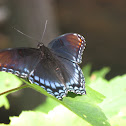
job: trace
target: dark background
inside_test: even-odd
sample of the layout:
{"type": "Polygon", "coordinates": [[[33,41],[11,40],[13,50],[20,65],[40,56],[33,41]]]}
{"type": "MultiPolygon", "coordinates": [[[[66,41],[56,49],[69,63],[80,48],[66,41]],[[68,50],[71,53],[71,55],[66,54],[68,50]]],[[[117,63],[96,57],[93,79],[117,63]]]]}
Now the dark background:
{"type": "MultiPolygon", "coordinates": [[[[46,19],[48,20],[48,23],[46,31],[43,42],[46,46],[52,39],[64,33],[75,32],[79,33],[85,37],[87,42],[87,46],[83,56],[83,62],[81,65],[82,68],[84,64],[92,63],[92,71],[97,70],[105,66],[109,66],[111,68],[111,72],[105,78],[110,79],[115,76],[125,74],[126,64],[126,59],[125,57],[126,51],[126,0],[97,0],[96,1],[92,0],[33,0],[1,0],[0,3],[0,49],[11,47],[36,47],[37,42],[26,37],[22,35],[13,29],[12,30],[12,26],[15,27],[25,33],[36,39],[36,38],[40,40],[43,32],[44,26],[46,19]]],[[[5,110],[4,108],[0,109],[0,122],[8,123],[9,121],[8,116],[12,115],[11,116],[20,114],[21,110],[29,110],[34,108],[45,100],[45,97],[35,91],[29,89],[25,89],[8,96],[11,106],[9,110],[5,110]]]]}

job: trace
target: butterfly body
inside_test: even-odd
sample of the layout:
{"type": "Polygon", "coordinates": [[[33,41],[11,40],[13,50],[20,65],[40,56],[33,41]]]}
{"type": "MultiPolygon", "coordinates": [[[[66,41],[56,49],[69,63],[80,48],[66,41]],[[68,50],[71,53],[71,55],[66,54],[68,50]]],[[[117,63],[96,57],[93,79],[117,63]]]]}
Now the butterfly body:
{"type": "Polygon", "coordinates": [[[51,42],[49,43],[48,47],[46,47],[42,44],[39,48],[18,48],[1,50],[0,53],[0,71],[10,72],[11,73],[23,78],[28,78],[29,81],[38,85],[45,89],[48,93],[54,96],[59,99],[63,99],[61,98],[66,95],[69,91],[73,92],[77,94],[86,94],[85,87],[85,82],[83,74],[81,69],[78,64],[81,63],[81,56],[83,51],[85,47],[85,41],[83,37],[78,34],[73,33],[69,33],[61,36],[55,39],[51,42]]]}

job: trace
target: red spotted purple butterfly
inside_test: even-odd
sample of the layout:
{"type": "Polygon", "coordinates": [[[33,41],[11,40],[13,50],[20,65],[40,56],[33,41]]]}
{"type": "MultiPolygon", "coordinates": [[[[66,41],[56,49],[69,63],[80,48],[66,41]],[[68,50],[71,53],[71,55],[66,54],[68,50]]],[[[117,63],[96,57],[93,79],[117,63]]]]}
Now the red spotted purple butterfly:
{"type": "Polygon", "coordinates": [[[54,96],[59,99],[63,99],[61,98],[66,95],[69,91],[78,94],[86,94],[85,87],[85,82],[83,74],[81,69],[78,64],[82,63],[82,54],[85,48],[86,44],[84,37],[78,34],[74,33],[68,33],[58,37],[52,41],[48,44],[48,47],[46,47],[41,43],[38,48],[14,48],[12,49],[10,48],[3,50],[0,51],[0,71],[2,71],[9,72],[18,76],[22,78],[28,78],[29,81],[40,86],[44,89],[50,94],[54,96]]]}

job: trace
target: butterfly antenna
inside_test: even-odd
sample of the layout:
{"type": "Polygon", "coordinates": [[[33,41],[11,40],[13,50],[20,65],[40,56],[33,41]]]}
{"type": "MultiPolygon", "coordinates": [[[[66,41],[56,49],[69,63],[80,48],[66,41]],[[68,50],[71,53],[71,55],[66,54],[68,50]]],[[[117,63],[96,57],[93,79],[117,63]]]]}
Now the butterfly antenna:
{"type": "Polygon", "coordinates": [[[39,41],[37,47],[40,48],[43,46],[43,43],[42,43],[45,33],[47,25],[48,20],[46,20],[44,29],[41,39],[40,43],[39,41]]]}
{"type": "Polygon", "coordinates": [[[44,29],[41,39],[41,43],[42,43],[44,36],[47,26],[47,24],[48,20],[46,20],[44,29]]]}
{"type": "Polygon", "coordinates": [[[25,36],[33,40],[37,41],[39,40],[35,39],[32,37],[26,34],[19,30],[14,27],[12,27],[13,29],[25,36]]]}

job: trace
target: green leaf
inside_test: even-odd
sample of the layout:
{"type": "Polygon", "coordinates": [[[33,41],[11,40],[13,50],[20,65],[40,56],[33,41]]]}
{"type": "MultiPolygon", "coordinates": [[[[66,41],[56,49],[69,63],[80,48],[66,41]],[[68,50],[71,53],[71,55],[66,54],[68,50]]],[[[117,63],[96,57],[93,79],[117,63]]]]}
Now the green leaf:
{"type": "Polygon", "coordinates": [[[60,104],[58,101],[51,99],[53,98],[47,97],[46,100],[46,102],[40,105],[34,109],[34,111],[38,111],[42,112],[47,113],[55,107],[60,104]]]}
{"type": "Polygon", "coordinates": [[[7,124],[2,124],[4,123],[0,124],[0,126],[10,126],[7,124]]]}
{"type": "MultiPolygon", "coordinates": [[[[17,77],[16,76],[9,73],[4,72],[0,72],[0,93],[7,91],[14,88],[19,87],[22,83],[22,81],[17,77]]],[[[8,100],[6,96],[8,95],[6,94],[2,95],[0,97],[0,107],[4,106],[6,109],[9,109],[9,104],[8,100]]]]}
{"type": "Polygon", "coordinates": [[[51,95],[50,95],[43,89],[41,87],[34,84],[31,84],[25,81],[26,83],[34,89],[52,98],[66,107],[80,117],[85,120],[92,124],[94,126],[100,125],[101,126],[109,126],[109,122],[108,124],[107,119],[106,117],[102,111],[96,104],[97,102],[101,102],[103,100],[104,96],[95,91],[90,88],[86,87],[88,88],[86,88],[88,93],[89,94],[81,96],[70,93],[70,94],[72,97],[64,97],[62,101],[61,101],[57,99],[51,95]],[[94,101],[94,99],[97,99],[98,98],[98,100],[94,101]],[[74,95],[74,98],[71,98],[73,97],[74,95]],[[96,95],[97,97],[95,97],[96,95]]]}
{"type": "MultiPolygon", "coordinates": [[[[97,103],[101,103],[104,99],[106,97],[101,94],[95,91],[89,87],[87,85],[87,89],[86,87],[88,94],[89,95],[84,96],[85,98],[81,100],[84,100],[88,102],[92,101],[90,102],[94,103],[93,102],[97,104],[97,103]],[[93,94],[91,93],[94,92],[93,94]]],[[[40,105],[36,108],[33,110],[38,111],[39,111],[47,113],[55,107],[60,104],[58,99],[58,101],[51,99],[53,98],[47,97],[46,102],[40,105]]],[[[71,95],[75,96],[76,95],[72,93],[70,94],[69,92],[69,97],[71,95]]]]}
{"type": "Polygon", "coordinates": [[[10,105],[9,106],[9,102],[6,96],[7,95],[2,95],[4,96],[0,96],[0,107],[3,107],[4,105],[5,109],[9,109],[10,105]]]}
{"type": "Polygon", "coordinates": [[[86,85],[88,85],[90,82],[91,71],[92,65],[90,64],[88,64],[82,68],[83,73],[85,78],[86,85]]]}
{"type": "MultiPolygon", "coordinates": [[[[120,76],[115,77],[109,81],[105,80],[103,74],[104,76],[104,72],[101,77],[99,76],[95,78],[97,79],[92,80],[91,84],[90,85],[91,87],[101,93],[105,96],[106,96],[106,97],[103,102],[98,105],[102,108],[102,109],[108,118],[111,124],[111,125],[116,126],[122,126],[126,125],[126,99],[125,101],[126,95],[126,75],[120,76]]],[[[92,74],[95,76],[99,75],[98,74],[98,70],[97,73],[92,74]]],[[[102,70],[101,74],[103,72],[102,70]]]]}
{"type": "Polygon", "coordinates": [[[119,113],[118,114],[113,116],[110,118],[110,122],[112,126],[126,126],[126,107],[122,109],[121,109],[119,113]]]}
{"type": "Polygon", "coordinates": [[[121,109],[122,108],[126,106],[126,99],[125,101],[126,95],[126,75],[122,75],[124,76],[118,76],[114,78],[109,81],[108,81],[104,79],[100,78],[90,84],[91,87],[101,93],[106,96],[105,100],[101,103],[98,105],[101,107],[108,117],[111,117],[117,114],[118,114],[121,109]]]}
{"type": "MultiPolygon", "coordinates": [[[[105,97],[101,94],[87,86],[86,87],[87,95],[82,95],[84,96],[77,95],[73,93],[69,93],[66,98],[65,96],[62,101],[59,100],[54,97],[46,92],[46,91],[39,86],[35,85],[36,84],[31,84],[28,82],[22,79],[22,81],[24,81],[26,83],[32,88],[42,93],[51,98],[57,102],[63,105],[67,108],[73,112],[77,115],[78,115],[78,118],[85,120],[94,126],[109,126],[109,122],[108,124],[107,119],[105,115],[102,111],[100,107],[96,104],[98,103],[101,103],[105,97]]],[[[46,113],[56,105],[58,104],[56,102],[52,108],[48,106],[47,105],[48,104],[45,104],[45,108],[47,106],[47,107],[44,112],[46,113]]]]}
{"type": "Polygon", "coordinates": [[[109,67],[105,67],[100,70],[96,71],[93,72],[91,78],[94,74],[96,78],[95,79],[101,78],[105,78],[106,74],[110,71],[110,68],[109,67]]]}
{"type": "Polygon", "coordinates": [[[72,112],[68,110],[68,109],[61,105],[59,105],[56,107],[51,111],[47,114],[41,112],[25,111],[22,112],[19,117],[10,117],[10,124],[7,126],[11,125],[9,126],[59,126],[57,125],[62,126],[80,126],[84,125],[87,126],[91,126],[90,124],[80,118],[72,112]]]}

